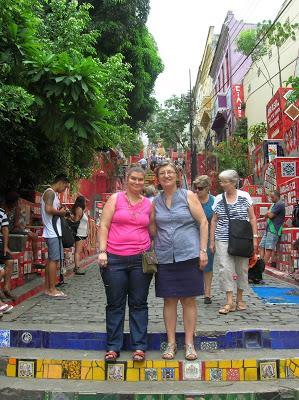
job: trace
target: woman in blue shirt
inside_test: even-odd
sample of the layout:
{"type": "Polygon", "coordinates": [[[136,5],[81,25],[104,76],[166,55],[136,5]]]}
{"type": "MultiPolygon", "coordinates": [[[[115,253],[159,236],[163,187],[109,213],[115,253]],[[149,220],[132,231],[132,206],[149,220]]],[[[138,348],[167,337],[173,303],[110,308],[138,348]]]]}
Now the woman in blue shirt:
{"type": "MultiPolygon", "coordinates": [[[[210,193],[210,188],[211,184],[210,179],[207,175],[202,175],[197,177],[193,183],[193,189],[197,196],[201,204],[209,224],[209,227],[213,214],[212,205],[214,204],[215,198],[210,193]]],[[[211,289],[213,274],[213,266],[214,254],[210,250],[208,245],[208,263],[204,270],[204,304],[212,304],[211,295],[211,289]]]]}

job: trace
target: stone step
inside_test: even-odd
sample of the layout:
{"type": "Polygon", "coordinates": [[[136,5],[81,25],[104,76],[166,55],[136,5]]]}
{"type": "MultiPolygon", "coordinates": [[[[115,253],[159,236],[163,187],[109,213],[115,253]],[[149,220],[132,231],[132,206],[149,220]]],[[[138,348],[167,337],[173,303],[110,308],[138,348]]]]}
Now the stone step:
{"type": "MultiPolygon", "coordinates": [[[[85,327],[77,326],[72,329],[58,325],[37,326],[30,324],[19,324],[2,322],[0,333],[0,347],[40,348],[57,349],[106,350],[106,333],[102,331],[93,330],[91,326],[85,325],[85,327]]],[[[233,349],[238,349],[242,348],[247,349],[299,349],[299,329],[283,328],[278,329],[273,327],[273,330],[265,329],[244,329],[227,331],[219,330],[203,330],[196,332],[195,339],[195,344],[196,348],[202,350],[233,349]]],[[[165,345],[167,338],[165,333],[157,332],[150,332],[148,336],[148,350],[160,350],[165,345]]],[[[178,348],[183,350],[184,344],[184,332],[178,332],[176,337],[178,348]]],[[[131,346],[129,333],[125,333],[123,349],[130,350],[131,346]]],[[[32,303],[28,303],[29,308],[32,303]]]]}
{"type": "Polygon", "coordinates": [[[234,382],[233,384],[226,382],[197,382],[193,381],[183,382],[124,382],[120,386],[118,382],[105,382],[56,380],[34,379],[8,378],[0,376],[0,396],[1,400],[116,400],[298,400],[299,396],[299,380],[283,380],[259,382],[234,382]]]}
{"type": "Polygon", "coordinates": [[[131,382],[158,381],[184,381],[189,380],[218,382],[223,381],[229,382],[242,381],[264,381],[282,379],[299,378],[299,352],[292,350],[232,350],[209,352],[199,352],[199,359],[193,362],[185,361],[183,351],[178,351],[175,359],[168,361],[161,359],[161,352],[148,352],[146,361],[133,363],[130,352],[122,352],[120,358],[115,362],[104,362],[104,352],[64,350],[26,349],[4,348],[0,350],[0,375],[15,378],[60,379],[131,382]]]}

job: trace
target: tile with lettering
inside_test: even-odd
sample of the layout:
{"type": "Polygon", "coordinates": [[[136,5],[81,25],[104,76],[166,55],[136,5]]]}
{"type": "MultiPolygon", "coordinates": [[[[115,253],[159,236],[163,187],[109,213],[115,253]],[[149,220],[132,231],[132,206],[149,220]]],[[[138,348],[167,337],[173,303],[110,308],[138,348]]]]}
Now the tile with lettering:
{"type": "Polygon", "coordinates": [[[18,363],[18,377],[21,378],[34,378],[35,374],[35,361],[31,360],[19,360],[18,363]]]}
{"type": "Polygon", "coordinates": [[[202,363],[199,361],[184,361],[183,364],[182,373],[183,371],[183,380],[201,380],[202,363]]]}

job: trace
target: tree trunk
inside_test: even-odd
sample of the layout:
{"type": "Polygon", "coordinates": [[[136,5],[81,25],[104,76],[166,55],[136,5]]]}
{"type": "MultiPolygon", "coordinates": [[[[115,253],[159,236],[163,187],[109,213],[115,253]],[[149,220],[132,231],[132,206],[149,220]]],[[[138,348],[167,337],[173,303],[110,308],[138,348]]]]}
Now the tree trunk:
{"type": "Polygon", "coordinates": [[[277,51],[278,57],[277,61],[278,63],[279,77],[280,87],[282,87],[282,78],[281,71],[280,56],[280,50],[278,45],[277,47],[277,51]]]}

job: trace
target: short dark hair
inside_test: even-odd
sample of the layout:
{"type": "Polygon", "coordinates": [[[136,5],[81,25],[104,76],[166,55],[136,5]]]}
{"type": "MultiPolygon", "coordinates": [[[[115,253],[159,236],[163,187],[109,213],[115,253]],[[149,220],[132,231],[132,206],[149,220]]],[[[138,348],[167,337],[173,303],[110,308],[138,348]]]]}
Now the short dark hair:
{"type": "Polygon", "coordinates": [[[134,165],[130,167],[127,172],[127,179],[132,173],[136,172],[137,173],[142,173],[144,177],[146,173],[145,170],[140,166],[134,165]]]}
{"type": "Polygon", "coordinates": [[[68,177],[64,174],[57,174],[59,175],[55,176],[53,183],[56,183],[62,181],[60,182],[66,183],[70,183],[70,181],[68,177]]]}
{"type": "Polygon", "coordinates": [[[280,198],[280,192],[278,190],[274,190],[272,193],[277,197],[280,198]]]}
{"type": "Polygon", "coordinates": [[[72,211],[74,214],[77,207],[83,208],[81,209],[84,210],[86,206],[86,200],[84,196],[78,196],[76,199],[74,204],[72,208],[72,211]]]}

